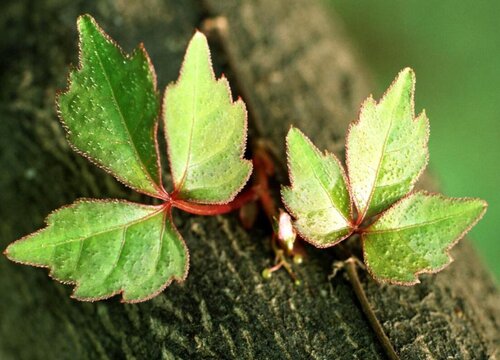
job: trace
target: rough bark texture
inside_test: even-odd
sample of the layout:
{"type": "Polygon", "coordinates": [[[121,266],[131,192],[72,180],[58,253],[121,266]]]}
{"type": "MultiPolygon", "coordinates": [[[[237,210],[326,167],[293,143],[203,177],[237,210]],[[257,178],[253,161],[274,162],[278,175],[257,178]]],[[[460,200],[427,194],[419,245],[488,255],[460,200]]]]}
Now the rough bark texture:
{"type": "MultiPolygon", "coordinates": [[[[4,1],[0,6],[1,53],[0,114],[0,243],[2,248],[15,239],[42,226],[48,212],[79,197],[116,197],[145,201],[69,150],[53,107],[55,90],[65,85],[68,62],[76,63],[75,18],[88,11],[128,50],[143,40],[156,66],[161,87],[176,78],[184,48],[195,27],[207,16],[224,15],[228,22],[226,57],[214,43],[216,61],[223,70],[229,58],[236,66],[237,77],[252,112],[251,134],[270,138],[284,157],[284,135],[292,122],[306,132],[318,146],[340,153],[348,122],[354,119],[361,100],[369,94],[366,77],[333,16],[310,0],[276,0],[208,1],[202,4],[193,0],[102,1],[50,0],[44,1],[4,1]]],[[[265,282],[259,272],[273,261],[269,245],[269,230],[264,220],[251,232],[243,231],[235,215],[207,218],[179,215],[178,225],[191,251],[191,271],[186,283],[173,285],[152,301],[136,305],[121,305],[116,299],[97,303],[82,303],[69,299],[70,289],[49,279],[44,270],[17,265],[0,258],[0,358],[7,359],[187,358],[289,359],[384,358],[381,348],[359,307],[349,282],[340,275],[329,281],[333,252],[308,248],[308,258],[298,271],[304,285],[296,289],[284,271],[265,282]]],[[[403,359],[495,359],[499,330],[499,293],[466,240],[453,252],[456,262],[438,275],[422,276],[422,284],[414,287],[380,286],[362,274],[362,279],[369,298],[395,348],[403,359]]]]}

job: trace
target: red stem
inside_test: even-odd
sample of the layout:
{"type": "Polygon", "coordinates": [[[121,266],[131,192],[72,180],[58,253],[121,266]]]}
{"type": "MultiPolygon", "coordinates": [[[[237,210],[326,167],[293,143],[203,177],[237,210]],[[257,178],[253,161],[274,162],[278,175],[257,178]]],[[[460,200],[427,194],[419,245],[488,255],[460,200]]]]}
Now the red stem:
{"type": "Polygon", "coordinates": [[[191,214],[208,216],[224,214],[237,210],[247,203],[258,199],[258,194],[255,188],[252,187],[240,193],[234,200],[229,203],[225,204],[200,204],[182,200],[180,199],[172,199],[171,205],[176,208],[180,209],[191,214]]]}
{"type": "Polygon", "coordinates": [[[255,179],[255,182],[258,188],[258,194],[261,205],[269,220],[272,224],[274,218],[278,213],[273,197],[272,197],[269,185],[269,176],[274,175],[274,163],[267,153],[267,152],[261,145],[257,144],[255,148],[255,151],[253,159],[255,179]]]}

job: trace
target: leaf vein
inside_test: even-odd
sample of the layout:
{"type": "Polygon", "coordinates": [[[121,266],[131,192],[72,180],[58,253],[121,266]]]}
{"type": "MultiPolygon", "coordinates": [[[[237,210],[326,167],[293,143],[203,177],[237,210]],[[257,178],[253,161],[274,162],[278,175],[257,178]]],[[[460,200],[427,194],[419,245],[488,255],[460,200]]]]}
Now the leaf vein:
{"type": "Polygon", "coordinates": [[[128,227],[153,217],[163,210],[163,208],[161,208],[152,213],[124,225],[118,225],[102,231],[90,234],[86,236],[82,236],[65,241],[53,244],[42,244],[41,247],[55,247],[64,245],[70,243],[80,241],[84,241],[94,237],[108,233],[124,227],[128,227]]]}
{"type": "Polygon", "coordinates": [[[398,232],[410,229],[415,228],[432,225],[449,219],[454,218],[467,213],[468,211],[463,211],[451,215],[431,220],[422,222],[421,223],[413,224],[397,228],[386,229],[370,231],[369,229],[367,232],[369,234],[378,234],[392,232],[398,232]]]}
{"type": "MultiPolygon", "coordinates": [[[[309,162],[309,166],[312,170],[314,176],[317,181],[319,182],[320,186],[326,195],[330,203],[332,208],[334,208],[339,215],[343,218],[346,223],[349,223],[349,221],[336,205],[333,200],[329,193],[324,184],[320,179],[318,175],[314,166],[312,166],[309,162]]],[[[322,156],[321,155],[321,160],[324,161],[329,161],[322,156]]]]}
{"type": "MultiPolygon", "coordinates": [[[[181,179],[179,183],[175,188],[175,192],[180,192],[184,184],[187,177],[187,173],[189,168],[189,164],[191,160],[191,154],[194,130],[194,124],[196,120],[197,106],[196,98],[197,96],[197,81],[193,81],[193,85],[192,89],[193,93],[192,112],[190,131],[188,145],[188,153],[187,158],[182,175],[181,179]]],[[[198,59],[195,63],[195,79],[198,79],[199,71],[199,64],[198,59]]]]}
{"type": "Polygon", "coordinates": [[[105,68],[98,50],[95,53],[100,66],[107,83],[108,87],[109,87],[113,102],[118,113],[123,126],[127,134],[135,156],[139,163],[141,167],[145,172],[151,183],[156,190],[159,190],[158,185],[146,167],[139,153],[136,145],[129,129],[122,110],[117,100],[115,92],[110,80],[109,76],[105,68]]]}

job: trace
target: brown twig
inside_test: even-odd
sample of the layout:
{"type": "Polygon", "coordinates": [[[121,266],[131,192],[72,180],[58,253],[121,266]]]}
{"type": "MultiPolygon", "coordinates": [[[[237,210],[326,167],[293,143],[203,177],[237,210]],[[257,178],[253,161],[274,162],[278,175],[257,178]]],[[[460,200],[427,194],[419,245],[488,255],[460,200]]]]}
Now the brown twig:
{"type": "Polygon", "coordinates": [[[390,340],[383,329],[381,324],[378,319],[369,302],[366,294],[361,284],[357,270],[357,258],[351,257],[345,261],[346,268],[348,276],[361,307],[371,326],[384,350],[389,359],[394,360],[398,360],[400,359],[395,350],[390,340]]]}

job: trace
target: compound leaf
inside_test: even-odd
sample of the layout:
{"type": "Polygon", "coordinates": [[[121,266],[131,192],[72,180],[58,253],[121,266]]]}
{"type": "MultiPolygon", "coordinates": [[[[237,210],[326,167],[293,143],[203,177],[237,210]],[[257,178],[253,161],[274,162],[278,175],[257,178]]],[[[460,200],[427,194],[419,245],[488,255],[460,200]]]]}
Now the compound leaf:
{"type": "Polygon", "coordinates": [[[424,192],[418,192],[402,199],[385,212],[376,222],[366,229],[362,236],[365,262],[372,276],[381,281],[406,285],[411,285],[419,282],[417,275],[421,273],[430,273],[439,271],[452,261],[448,253],[449,249],[473,227],[486,211],[487,204],[483,200],[464,198],[448,198],[438,195],[431,195],[424,192]]]}
{"type": "Polygon", "coordinates": [[[9,259],[25,264],[51,268],[50,275],[61,282],[76,284],[73,296],[78,299],[92,301],[106,298],[121,293],[124,302],[137,302],[147,300],[162,291],[173,279],[181,281],[186,277],[188,266],[188,254],[184,242],[171,220],[170,209],[160,206],[148,206],[129,202],[111,201],[82,200],[51,214],[47,219],[47,227],[11,244],[5,252],[9,259]]]}
{"type": "Polygon", "coordinates": [[[159,113],[159,98],[156,88],[156,80],[153,68],[145,49],[140,45],[131,56],[125,54],[104,32],[88,14],[78,18],[78,28],[80,40],[80,68],[70,73],[68,90],[58,96],[57,103],[60,116],[67,130],[70,143],[93,162],[110,172],[119,180],[138,191],[161,198],[166,194],[161,184],[156,138],[157,120],[159,113]]]}
{"type": "Polygon", "coordinates": [[[411,69],[407,68],[401,72],[378,104],[370,97],[364,103],[361,109],[359,121],[351,126],[347,139],[346,151],[349,179],[352,191],[353,199],[358,211],[359,221],[383,211],[409,192],[428,162],[428,150],[427,146],[429,130],[428,120],[424,112],[414,120],[414,95],[415,75],[411,69]]]}
{"type": "Polygon", "coordinates": [[[164,98],[164,115],[166,138],[174,186],[173,197],[194,202],[211,203],[225,203],[231,201],[246,183],[250,175],[252,167],[251,162],[242,158],[245,149],[247,118],[245,106],[241,99],[233,103],[228,82],[224,77],[216,80],[211,64],[209,48],[205,36],[198,31],[193,37],[187,49],[179,80],[174,84],[168,86],[164,98]]]}
{"type": "Polygon", "coordinates": [[[283,201],[288,210],[296,219],[294,225],[302,237],[317,247],[326,247],[334,245],[351,234],[351,203],[344,172],[342,167],[334,155],[326,153],[322,154],[305,135],[295,128],[291,128],[286,137],[288,158],[288,164],[291,186],[282,188],[282,195],[283,201]]]}

